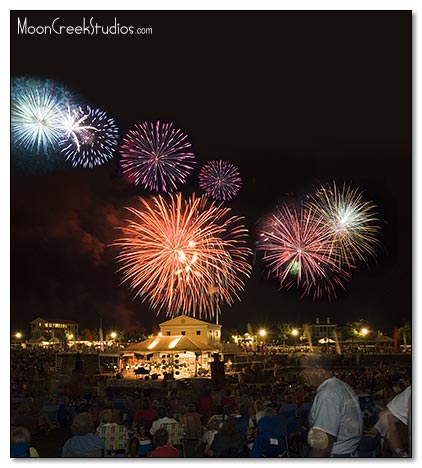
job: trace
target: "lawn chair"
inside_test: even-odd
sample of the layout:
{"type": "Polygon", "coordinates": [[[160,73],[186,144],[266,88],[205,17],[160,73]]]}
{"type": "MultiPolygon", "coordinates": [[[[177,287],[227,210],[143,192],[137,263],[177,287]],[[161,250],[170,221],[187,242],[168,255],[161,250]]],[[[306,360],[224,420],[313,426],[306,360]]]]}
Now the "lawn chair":
{"type": "Polygon", "coordinates": [[[276,416],[265,416],[260,419],[257,427],[258,431],[254,441],[250,457],[260,458],[262,457],[266,458],[285,457],[288,451],[286,432],[286,420],[284,416],[280,414],[276,416]]]}
{"type": "Polygon", "coordinates": [[[161,424],[161,428],[166,429],[169,434],[169,443],[180,450],[182,458],[184,455],[184,436],[185,434],[184,427],[181,423],[177,422],[168,422],[161,424]]]}

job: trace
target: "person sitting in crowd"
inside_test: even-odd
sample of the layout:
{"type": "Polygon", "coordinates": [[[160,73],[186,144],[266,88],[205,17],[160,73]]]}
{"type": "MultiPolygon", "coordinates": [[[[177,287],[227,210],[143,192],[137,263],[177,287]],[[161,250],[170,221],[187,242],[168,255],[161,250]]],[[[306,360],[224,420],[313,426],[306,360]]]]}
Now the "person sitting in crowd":
{"type": "Polygon", "coordinates": [[[362,416],[357,395],[349,385],[334,376],[331,370],[330,361],[317,353],[303,357],[301,363],[305,380],[317,390],[309,415],[310,429],[308,435],[308,443],[311,449],[310,457],[352,457],[357,456],[357,449],[362,436],[363,427],[362,416]]]}
{"type": "Polygon", "coordinates": [[[229,413],[232,413],[234,409],[235,405],[235,399],[232,393],[231,389],[227,389],[224,395],[221,400],[221,404],[223,408],[227,408],[229,413]]]}
{"type": "Polygon", "coordinates": [[[195,448],[202,434],[202,429],[201,416],[196,410],[196,406],[192,403],[187,406],[187,412],[179,417],[179,421],[183,426],[184,430],[185,448],[185,456],[188,457],[193,456],[195,452],[195,448]]]}
{"type": "Polygon", "coordinates": [[[210,452],[210,448],[214,439],[216,433],[218,433],[220,428],[219,421],[214,415],[208,421],[205,427],[204,432],[200,440],[201,451],[202,451],[204,456],[211,456],[210,452]]]}
{"type": "Polygon", "coordinates": [[[212,444],[208,452],[209,456],[217,458],[220,457],[239,457],[243,449],[243,443],[241,435],[235,424],[234,418],[228,417],[224,422],[219,432],[215,434],[212,444]]]}
{"type": "Polygon", "coordinates": [[[11,437],[11,449],[10,454],[11,458],[39,457],[38,451],[33,447],[30,446],[31,438],[29,431],[24,427],[16,427],[12,430],[11,437]]]}
{"type": "Polygon", "coordinates": [[[109,455],[116,452],[122,451],[122,452],[126,449],[127,439],[127,429],[124,425],[120,425],[112,421],[113,417],[113,411],[110,409],[106,409],[101,413],[100,420],[100,424],[96,431],[96,435],[100,437],[104,441],[105,445],[105,449],[107,450],[109,455]]]}
{"type": "Polygon", "coordinates": [[[391,451],[393,457],[409,457],[408,451],[410,448],[409,433],[409,425],[411,413],[411,386],[408,386],[406,389],[394,397],[387,405],[386,410],[381,413],[377,422],[374,427],[374,430],[378,431],[383,439],[387,446],[384,450],[388,447],[391,451]],[[405,446],[408,446],[407,451],[405,446]]]}
{"type": "Polygon", "coordinates": [[[169,441],[169,434],[167,430],[163,428],[156,430],[153,440],[154,449],[146,456],[153,458],[173,458],[178,457],[179,454],[177,449],[168,443],[169,441]]]}
{"type": "Polygon", "coordinates": [[[149,399],[145,398],[142,403],[141,409],[137,412],[135,416],[133,426],[141,426],[145,427],[145,429],[149,431],[152,425],[153,421],[155,421],[158,417],[157,411],[151,407],[151,403],[149,399]]]}
{"type": "Polygon", "coordinates": [[[105,445],[103,439],[93,433],[93,422],[91,417],[86,411],[75,415],[73,422],[71,426],[71,430],[74,435],[66,441],[62,449],[62,457],[104,457],[105,445]]]}
{"type": "Polygon", "coordinates": [[[125,453],[125,457],[130,458],[135,458],[140,457],[138,453],[140,446],[139,438],[134,436],[129,439],[127,444],[127,448],[125,453]]]}
{"type": "Polygon", "coordinates": [[[173,418],[168,417],[167,414],[167,409],[163,406],[161,406],[157,408],[158,418],[153,422],[149,432],[153,437],[157,430],[161,428],[163,424],[172,423],[176,423],[177,421],[173,418]]]}

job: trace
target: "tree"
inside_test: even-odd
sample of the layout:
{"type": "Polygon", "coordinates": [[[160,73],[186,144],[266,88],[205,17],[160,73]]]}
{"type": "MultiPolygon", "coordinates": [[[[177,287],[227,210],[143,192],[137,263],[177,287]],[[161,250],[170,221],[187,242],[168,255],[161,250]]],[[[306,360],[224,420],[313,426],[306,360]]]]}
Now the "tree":
{"type": "Polygon", "coordinates": [[[286,342],[289,338],[291,336],[291,332],[292,328],[291,324],[282,322],[284,323],[279,323],[277,324],[278,336],[282,342],[284,347],[286,342]]]}
{"type": "Polygon", "coordinates": [[[398,330],[398,335],[399,339],[402,338],[403,344],[405,346],[407,345],[410,340],[411,343],[412,333],[411,325],[409,322],[405,322],[398,330]]]}
{"type": "Polygon", "coordinates": [[[234,337],[236,337],[238,336],[238,332],[237,330],[233,328],[229,329],[223,328],[222,331],[221,341],[224,343],[235,343],[235,341],[234,337]]]}
{"type": "Polygon", "coordinates": [[[363,338],[366,336],[361,331],[365,329],[368,330],[370,329],[368,325],[363,318],[356,321],[348,322],[345,327],[343,327],[341,331],[343,339],[354,339],[358,340],[363,338]]]}

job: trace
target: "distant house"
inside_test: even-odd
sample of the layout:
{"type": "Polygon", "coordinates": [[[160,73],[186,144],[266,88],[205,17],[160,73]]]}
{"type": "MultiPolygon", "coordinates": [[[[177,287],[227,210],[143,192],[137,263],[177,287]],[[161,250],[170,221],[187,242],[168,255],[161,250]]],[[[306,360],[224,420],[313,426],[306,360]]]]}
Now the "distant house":
{"type": "Polygon", "coordinates": [[[332,323],[329,317],[327,317],[325,323],[316,318],[316,323],[311,325],[312,339],[314,342],[320,339],[325,338],[335,339],[335,333],[337,330],[337,325],[332,323]]]}
{"type": "Polygon", "coordinates": [[[164,322],[159,325],[162,336],[175,336],[184,335],[195,340],[202,342],[208,345],[219,345],[221,341],[221,325],[214,324],[196,319],[185,315],[181,315],[173,319],[164,322]]]}
{"type": "Polygon", "coordinates": [[[53,338],[56,338],[60,340],[64,338],[66,333],[71,334],[76,338],[78,336],[79,326],[77,322],[70,320],[66,320],[54,318],[46,318],[38,317],[30,322],[31,332],[31,340],[38,340],[43,337],[47,341],[53,338]]]}

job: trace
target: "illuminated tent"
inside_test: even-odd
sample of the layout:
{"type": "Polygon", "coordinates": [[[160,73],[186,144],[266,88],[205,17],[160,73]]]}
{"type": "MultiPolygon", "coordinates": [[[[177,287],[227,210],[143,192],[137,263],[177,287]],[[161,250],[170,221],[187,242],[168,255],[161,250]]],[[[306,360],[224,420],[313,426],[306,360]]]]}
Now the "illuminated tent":
{"type": "Polygon", "coordinates": [[[335,341],[334,340],[327,337],[325,337],[318,340],[318,343],[323,344],[331,343],[335,343],[335,341]]]}
{"type": "Polygon", "coordinates": [[[135,344],[129,346],[124,349],[125,354],[128,353],[144,353],[167,352],[186,352],[188,351],[196,353],[219,351],[218,347],[215,345],[209,345],[200,341],[190,338],[184,335],[178,335],[176,336],[156,336],[135,344]]]}
{"type": "Polygon", "coordinates": [[[173,363],[173,359],[179,354],[190,352],[195,354],[195,369],[194,373],[197,377],[197,366],[199,356],[206,352],[219,352],[217,345],[210,345],[184,335],[174,335],[172,336],[156,336],[135,344],[129,346],[124,349],[124,353],[122,357],[125,357],[136,354],[142,354],[146,355],[156,353],[165,353],[170,355],[171,363],[173,363]]]}

